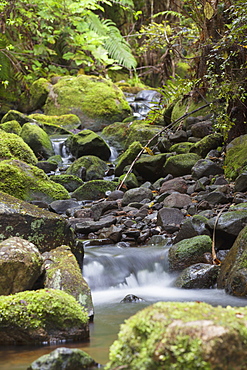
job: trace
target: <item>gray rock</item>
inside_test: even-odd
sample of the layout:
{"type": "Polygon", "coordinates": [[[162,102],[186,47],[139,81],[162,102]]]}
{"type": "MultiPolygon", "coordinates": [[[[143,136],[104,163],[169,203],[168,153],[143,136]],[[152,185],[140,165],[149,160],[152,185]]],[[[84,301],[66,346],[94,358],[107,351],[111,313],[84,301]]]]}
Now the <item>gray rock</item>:
{"type": "MultiPolygon", "coordinates": [[[[229,209],[229,211],[225,213],[222,214],[218,219],[216,227],[216,230],[228,235],[238,236],[239,232],[243,229],[247,222],[247,210],[233,210],[229,209]]],[[[214,218],[209,219],[207,225],[212,229],[214,228],[216,219],[214,218]]]]}
{"type": "Polygon", "coordinates": [[[179,130],[169,135],[169,140],[173,143],[178,143],[186,141],[188,136],[187,135],[186,131],[182,130],[179,130]]]}
{"type": "Polygon", "coordinates": [[[176,191],[182,193],[186,193],[187,191],[187,182],[182,178],[173,178],[175,179],[171,179],[163,183],[160,190],[160,194],[170,191],[176,191]]]}
{"type": "Polygon", "coordinates": [[[43,259],[38,249],[33,243],[18,237],[13,237],[5,240],[0,243],[0,295],[7,295],[16,293],[22,291],[32,289],[33,285],[39,276],[41,276],[43,259]]]}
{"type": "Polygon", "coordinates": [[[189,206],[192,202],[192,201],[189,195],[185,194],[182,194],[178,192],[173,192],[173,193],[167,196],[163,202],[164,206],[172,208],[172,207],[181,209],[181,208],[189,206]]]}
{"type": "Polygon", "coordinates": [[[58,214],[65,214],[67,210],[67,209],[79,207],[80,206],[79,202],[76,201],[72,199],[68,199],[66,200],[61,200],[53,201],[53,202],[49,204],[49,208],[51,212],[52,211],[58,214]]]}
{"type": "Polygon", "coordinates": [[[36,360],[29,366],[27,370],[66,370],[91,369],[95,369],[99,368],[94,360],[86,353],[80,349],[60,347],[56,349],[50,353],[42,356],[36,360]]]}
{"type": "Polygon", "coordinates": [[[216,283],[220,268],[219,266],[201,263],[199,263],[189,267],[182,271],[178,278],[175,280],[174,285],[177,287],[185,289],[208,289],[213,288],[216,283]]]}
{"type": "Polygon", "coordinates": [[[230,199],[223,193],[219,191],[213,191],[206,195],[204,199],[211,204],[215,205],[218,204],[225,204],[230,202],[230,199]]]}
{"type": "Polygon", "coordinates": [[[157,220],[157,226],[161,226],[163,230],[169,232],[172,230],[176,231],[177,230],[178,230],[184,217],[183,213],[178,209],[174,208],[171,208],[165,207],[158,211],[157,220]]]}
{"type": "Polygon", "coordinates": [[[130,303],[137,302],[141,302],[145,301],[143,299],[136,296],[132,294],[129,294],[125,296],[120,302],[121,303],[130,303]]]}
{"type": "Polygon", "coordinates": [[[238,192],[243,192],[247,191],[247,173],[245,173],[247,172],[243,173],[239,176],[236,178],[235,185],[235,191],[238,192]]]}
{"type": "Polygon", "coordinates": [[[208,120],[207,121],[203,121],[196,123],[191,126],[191,131],[193,136],[197,138],[202,138],[212,133],[212,121],[208,120]]]}
{"type": "Polygon", "coordinates": [[[153,198],[153,194],[151,190],[143,187],[138,187],[140,188],[129,189],[131,190],[126,191],[124,195],[122,200],[122,204],[123,206],[127,205],[132,202],[140,202],[145,199],[147,198],[150,200],[154,199],[153,198]]]}
{"type": "Polygon", "coordinates": [[[112,216],[102,217],[99,221],[88,221],[90,220],[82,221],[82,219],[80,223],[76,223],[75,228],[76,232],[82,233],[85,234],[89,234],[89,233],[97,231],[105,227],[110,227],[111,225],[116,223],[116,218],[112,216]]]}
{"type": "Polygon", "coordinates": [[[214,175],[223,174],[223,169],[218,165],[212,161],[208,159],[201,159],[193,166],[192,170],[192,174],[193,178],[198,179],[199,179],[205,176],[208,177],[211,175],[214,176],[214,175]]]}
{"type": "Polygon", "coordinates": [[[210,235],[210,231],[208,230],[206,226],[208,219],[205,217],[199,215],[195,215],[195,216],[185,220],[182,224],[180,229],[178,233],[175,238],[174,243],[178,243],[179,241],[193,237],[199,235],[210,235]]]}
{"type": "Polygon", "coordinates": [[[94,221],[98,221],[103,214],[107,211],[115,209],[118,209],[118,202],[114,201],[109,201],[105,200],[105,201],[93,204],[91,207],[91,212],[92,216],[94,219],[94,221]]]}
{"type": "Polygon", "coordinates": [[[163,172],[163,167],[167,157],[167,154],[157,154],[157,155],[150,156],[152,155],[147,156],[143,156],[135,163],[134,168],[135,171],[146,180],[154,182],[155,181],[159,179],[163,172]]]}

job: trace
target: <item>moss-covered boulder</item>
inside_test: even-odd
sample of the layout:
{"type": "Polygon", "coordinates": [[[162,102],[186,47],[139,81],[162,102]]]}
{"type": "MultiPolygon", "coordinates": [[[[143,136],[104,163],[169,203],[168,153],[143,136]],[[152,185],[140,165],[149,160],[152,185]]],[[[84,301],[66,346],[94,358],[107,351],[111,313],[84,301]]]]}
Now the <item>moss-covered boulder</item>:
{"type": "Polygon", "coordinates": [[[159,302],[151,306],[147,307],[130,318],[122,325],[117,339],[110,348],[110,360],[106,366],[106,370],[121,368],[136,370],[144,369],[153,370],[176,369],[180,370],[189,369],[205,369],[229,370],[234,369],[245,370],[247,358],[246,323],[246,317],[247,311],[245,307],[240,308],[230,307],[213,307],[207,303],[193,302],[180,303],[174,302],[159,302]]]}
{"type": "Polygon", "coordinates": [[[39,78],[39,79],[33,82],[30,88],[29,94],[29,98],[27,99],[24,95],[22,98],[22,105],[25,111],[30,112],[30,111],[34,111],[38,109],[41,109],[45,103],[45,102],[52,87],[51,83],[47,80],[44,78],[39,78]]]}
{"type": "Polygon", "coordinates": [[[89,337],[88,319],[87,312],[83,310],[80,304],[70,295],[59,290],[47,289],[43,289],[36,291],[27,291],[8,296],[0,296],[0,345],[19,344],[29,344],[49,342],[56,342],[70,340],[82,340],[89,337]]]}
{"type": "Polygon", "coordinates": [[[18,121],[14,120],[10,121],[8,121],[4,123],[0,124],[0,129],[8,133],[13,133],[17,135],[20,135],[21,130],[21,126],[18,121]]]}
{"type": "Polygon", "coordinates": [[[175,177],[178,177],[190,174],[192,168],[197,162],[200,158],[197,154],[191,153],[187,153],[185,154],[179,154],[168,157],[164,165],[163,170],[163,174],[165,177],[168,173],[175,177]]]}
{"type": "Polygon", "coordinates": [[[103,128],[102,132],[102,136],[109,142],[120,150],[122,150],[126,149],[125,143],[127,139],[129,133],[130,127],[132,123],[124,121],[125,122],[115,122],[103,128]]]}
{"type": "Polygon", "coordinates": [[[98,364],[85,352],[77,348],[73,348],[59,347],[50,353],[42,356],[36,360],[29,366],[27,370],[76,370],[78,369],[83,370],[87,370],[89,369],[93,370],[99,368],[98,364]]]}
{"type": "Polygon", "coordinates": [[[33,243],[39,249],[40,253],[51,250],[63,244],[71,247],[80,264],[82,264],[83,252],[79,246],[75,242],[73,233],[67,222],[64,218],[52,212],[47,211],[29,203],[20,200],[0,191],[0,240],[2,241],[10,237],[17,236],[29,241],[33,243]]]}
{"type": "Polygon", "coordinates": [[[162,177],[163,173],[163,169],[164,163],[165,163],[167,158],[167,154],[163,153],[162,154],[152,155],[142,155],[141,158],[136,161],[134,165],[134,170],[145,180],[154,182],[155,181],[162,177]]]}
{"type": "Polygon", "coordinates": [[[35,166],[33,166],[19,160],[5,160],[0,162],[0,190],[19,199],[27,201],[40,200],[49,203],[55,200],[66,199],[70,198],[69,194],[63,186],[50,180],[46,174],[42,170],[35,166]]]}
{"type": "Polygon", "coordinates": [[[9,121],[16,120],[22,126],[27,122],[33,121],[27,116],[27,115],[21,112],[14,110],[10,110],[2,117],[1,122],[2,123],[4,123],[9,121]]]}
{"type": "Polygon", "coordinates": [[[85,183],[73,192],[71,195],[72,198],[76,198],[78,200],[96,200],[106,197],[105,193],[110,190],[110,192],[115,190],[117,186],[117,184],[111,181],[103,180],[92,180],[85,183]]]}
{"type": "Polygon", "coordinates": [[[41,274],[41,270],[43,259],[38,249],[33,243],[18,237],[12,237],[0,242],[0,295],[7,295],[30,289],[32,289],[34,283],[41,274]]]}
{"type": "Polygon", "coordinates": [[[172,145],[169,149],[170,152],[176,152],[178,154],[184,154],[189,152],[190,150],[194,145],[193,143],[189,142],[180,142],[182,143],[177,143],[172,145]]]}
{"type": "Polygon", "coordinates": [[[62,185],[68,192],[72,192],[76,190],[77,188],[83,184],[83,181],[78,176],[66,174],[63,174],[59,175],[53,175],[49,177],[50,179],[51,180],[62,185]]]}
{"type": "Polygon", "coordinates": [[[66,292],[74,297],[81,306],[85,308],[88,313],[88,317],[93,317],[94,313],[92,300],[91,293],[90,289],[87,283],[82,276],[81,270],[75,257],[72,253],[70,247],[64,245],[43,254],[44,262],[44,266],[46,273],[45,277],[44,288],[49,289],[59,289],[66,292]]]}
{"type": "Polygon", "coordinates": [[[126,189],[130,189],[138,187],[139,185],[136,175],[134,173],[130,173],[128,174],[124,174],[119,177],[119,184],[122,184],[123,187],[123,184],[126,189]]]}
{"type": "Polygon", "coordinates": [[[103,179],[108,168],[107,163],[98,157],[91,155],[87,155],[89,156],[83,156],[74,161],[70,167],[66,170],[66,174],[70,175],[74,175],[79,177],[87,181],[99,179],[103,179]]]}
{"type": "Polygon", "coordinates": [[[208,154],[210,150],[216,149],[223,144],[223,137],[222,135],[218,133],[214,133],[206,136],[192,146],[190,150],[191,153],[195,153],[199,155],[199,156],[203,158],[208,154]]]}
{"type": "Polygon", "coordinates": [[[228,294],[247,298],[247,227],[245,226],[238,236],[234,244],[223,261],[218,279],[218,283],[217,284],[220,289],[224,288],[228,294]]]}
{"type": "Polygon", "coordinates": [[[153,140],[148,144],[151,146],[155,145],[157,143],[158,139],[158,135],[160,131],[161,131],[163,127],[155,125],[151,125],[145,121],[136,120],[129,127],[129,131],[125,144],[125,148],[128,148],[130,144],[134,142],[134,141],[138,141],[142,144],[140,145],[146,146],[149,141],[153,138],[153,140]]]}
{"type": "Polygon", "coordinates": [[[129,165],[135,160],[137,156],[140,152],[142,150],[142,146],[139,141],[134,141],[124,153],[123,153],[118,157],[115,169],[115,175],[117,176],[121,176],[123,173],[125,167],[129,165]]]}
{"type": "MultiPolygon", "coordinates": [[[[183,98],[183,99],[176,102],[173,108],[171,116],[171,122],[175,121],[184,115],[184,114],[189,113],[205,105],[205,101],[203,100],[197,102],[192,99],[191,97],[186,97],[188,98],[183,98]]],[[[209,107],[207,107],[202,109],[198,112],[193,113],[189,116],[195,117],[203,115],[207,115],[209,112],[209,107]]]]}
{"type": "Polygon", "coordinates": [[[111,152],[109,147],[105,141],[99,135],[94,132],[90,130],[84,130],[79,133],[74,135],[69,136],[65,143],[66,146],[73,155],[77,158],[86,155],[93,155],[97,156],[103,160],[107,160],[110,158],[111,152]]]}
{"type": "Polygon", "coordinates": [[[45,115],[43,114],[36,113],[29,115],[29,118],[33,119],[39,122],[39,123],[44,130],[49,134],[61,133],[81,128],[81,122],[79,118],[79,117],[74,114],[68,114],[57,116],[59,115],[51,116],[45,115]],[[52,129],[53,127],[53,131],[52,133],[52,129]]]}
{"type": "Polygon", "coordinates": [[[100,77],[84,75],[80,75],[76,77],[69,76],[61,77],[51,90],[44,106],[45,114],[50,115],[76,114],[80,119],[82,124],[82,128],[89,128],[94,131],[99,131],[107,125],[117,121],[121,121],[129,115],[131,111],[129,105],[124,96],[123,92],[109,80],[100,77]]]}
{"type": "Polygon", "coordinates": [[[171,271],[180,271],[192,265],[197,263],[201,263],[205,262],[204,253],[211,252],[212,248],[212,243],[211,238],[207,235],[200,235],[187,239],[185,239],[173,245],[169,250],[168,259],[169,257],[169,267],[171,271]]]}
{"type": "Polygon", "coordinates": [[[34,153],[30,147],[24,142],[22,138],[15,134],[9,133],[4,132],[6,131],[0,130],[0,160],[11,159],[18,159],[23,161],[29,164],[36,164],[38,160],[37,159],[34,153]]]}
{"type": "Polygon", "coordinates": [[[241,173],[246,172],[247,168],[247,135],[243,135],[238,137],[233,140],[228,144],[226,149],[225,164],[224,168],[225,170],[225,176],[228,178],[235,180],[241,173]]]}
{"type": "Polygon", "coordinates": [[[33,151],[39,160],[40,159],[47,159],[54,154],[54,152],[51,141],[47,133],[40,127],[35,123],[28,122],[23,125],[22,128],[20,136],[21,136],[25,143],[27,143],[29,146],[33,151]]]}

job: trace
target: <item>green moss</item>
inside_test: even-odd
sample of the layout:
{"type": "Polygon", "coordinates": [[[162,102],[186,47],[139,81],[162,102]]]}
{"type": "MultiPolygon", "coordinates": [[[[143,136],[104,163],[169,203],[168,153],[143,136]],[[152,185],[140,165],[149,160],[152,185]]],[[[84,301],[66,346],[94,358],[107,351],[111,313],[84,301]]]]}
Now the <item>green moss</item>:
{"type": "Polygon", "coordinates": [[[68,192],[72,192],[76,190],[77,188],[83,184],[83,181],[78,177],[74,175],[68,175],[64,174],[66,175],[53,175],[49,177],[50,179],[51,180],[62,185],[68,192]]]}
{"type": "Polygon", "coordinates": [[[73,197],[77,199],[78,200],[97,200],[105,197],[106,190],[107,191],[112,191],[116,190],[117,185],[118,184],[111,181],[103,180],[93,180],[85,183],[73,192],[71,196],[73,199],[73,197]]]}
{"type": "Polygon", "coordinates": [[[226,177],[230,179],[236,179],[239,175],[247,170],[247,135],[243,135],[239,137],[238,137],[231,142],[227,147],[225,161],[225,166],[224,168],[226,177]]]}
{"type": "MultiPolygon", "coordinates": [[[[146,146],[148,141],[161,131],[163,127],[155,125],[151,125],[148,123],[144,121],[137,120],[132,123],[129,128],[130,128],[127,139],[125,143],[125,148],[128,148],[129,145],[135,141],[139,141],[143,146],[146,146]]],[[[152,146],[156,144],[158,140],[158,136],[152,140],[149,145],[152,146]]]]}
{"type": "Polygon", "coordinates": [[[106,163],[101,159],[95,156],[91,155],[87,155],[77,159],[73,163],[66,171],[66,174],[70,175],[74,175],[80,177],[81,173],[81,169],[83,166],[86,170],[86,176],[85,178],[87,181],[92,180],[101,179],[104,177],[108,167],[106,163]]]}
{"type": "Polygon", "coordinates": [[[163,168],[163,170],[165,175],[170,174],[172,174],[174,177],[186,175],[191,173],[191,169],[200,158],[201,157],[194,153],[187,153],[183,154],[178,154],[167,158],[167,159],[163,168]]]}
{"type": "MultiPolygon", "coordinates": [[[[196,109],[205,105],[205,101],[201,101],[197,102],[193,101],[191,97],[188,98],[184,99],[183,99],[177,102],[174,107],[172,111],[171,119],[172,123],[181,117],[186,113],[189,113],[196,109]]],[[[197,112],[190,115],[192,116],[207,115],[209,112],[209,107],[207,107],[197,112]]]]}
{"type": "Polygon", "coordinates": [[[59,184],[55,183],[49,179],[47,175],[41,170],[35,166],[29,165],[23,162],[16,160],[6,160],[0,162],[0,190],[17,198],[27,201],[38,199],[42,199],[45,201],[50,202],[54,200],[64,199],[68,199],[69,195],[67,191],[59,184]]]}
{"type": "Polygon", "coordinates": [[[48,127],[51,125],[51,127],[57,128],[64,129],[65,132],[73,129],[77,129],[81,127],[81,122],[79,118],[74,114],[68,114],[57,116],[59,115],[53,115],[53,116],[35,113],[35,114],[30,115],[29,117],[39,122],[44,124],[42,128],[46,131],[46,125],[45,124],[49,124],[48,127]]]}
{"type": "Polygon", "coordinates": [[[9,328],[12,326],[27,329],[47,328],[47,325],[51,325],[55,328],[59,327],[64,329],[73,327],[75,325],[82,325],[88,322],[87,314],[71,295],[68,294],[59,290],[47,289],[42,289],[37,291],[27,291],[8,296],[0,296],[0,328],[9,328]]]}
{"type": "Polygon", "coordinates": [[[213,133],[215,134],[208,135],[203,138],[192,146],[190,150],[190,152],[196,153],[197,154],[203,158],[207,155],[210,150],[217,149],[220,144],[221,146],[223,141],[223,137],[222,135],[218,133],[213,133]]]}
{"type": "Polygon", "coordinates": [[[189,152],[192,146],[193,148],[194,144],[189,142],[183,142],[181,143],[177,143],[171,146],[169,150],[171,152],[176,152],[178,154],[184,154],[189,152]]]}
{"type": "Polygon", "coordinates": [[[0,124],[0,129],[3,130],[8,133],[13,133],[17,135],[20,135],[21,130],[21,126],[18,121],[14,120],[13,120],[11,121],[10,121],[0,124]]]}
{"type": "Polygon", "coordinates": [[[6,159],[18,159],[23,161],[29,164],[34,164],[38,161],[34,153],[30,147],[24,142],[22,138],[15,134],[9,133],[4,132],[6,131],[0,130],[0,158],[1,160],[6,159]]]}
{"type": "Polygon", "coordinates": [[[190,369],[230,369],[234,368],[245,369],[246,356],[243,352],[246,348],[247,329],[245,323],[246,308],[238,308],[236,313],[236,308],[227,307],[227,309],[220,307],[214,307],[204,303],[188,302],[184,303],[168,302],[159,302],[139,312],[126,321],[121,327],[118,338],[110,348],[110,360],[105,369],[109,370],[123,366],[132,370],[152,370],[175,369],[179,370],[190,369]],[[202,334],[203,330],[199,322],[212,326],[212,330],[225,331],[228,342],[224,345],[222,335],[205,338],[207,334],[207,330],[202,334]]]}
{"type": "Polygon", "coordinates": [[[139,153],[142,149],[143,148],[139,141],[134,141],[129,147],[123,154],[121,154],[117,160],[117,164],[115,170],[116,177],[122,175],[123,172],[125,167],[133,162],[139,153]]]}

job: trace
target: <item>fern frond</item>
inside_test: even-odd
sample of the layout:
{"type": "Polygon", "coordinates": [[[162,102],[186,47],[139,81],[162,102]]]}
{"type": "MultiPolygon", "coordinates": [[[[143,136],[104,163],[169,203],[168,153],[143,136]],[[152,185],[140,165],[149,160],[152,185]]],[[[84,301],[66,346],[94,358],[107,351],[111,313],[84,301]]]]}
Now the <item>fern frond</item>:
{"type": "Polygon", "coordinates": [[[90,29],[97,33],[99,36],[104,38],[103,43],[104,48],[106,49],[110,57],[114,59],[122,66],[128,69],[136,68],[137,63],[131,51],[131,49],[127,42],[124,39],[120,32],[117,28],[115,23],[109,19],[102,21],[100,19],[97,15],[91,12],[88,16],[87,21],[90,29]]]}

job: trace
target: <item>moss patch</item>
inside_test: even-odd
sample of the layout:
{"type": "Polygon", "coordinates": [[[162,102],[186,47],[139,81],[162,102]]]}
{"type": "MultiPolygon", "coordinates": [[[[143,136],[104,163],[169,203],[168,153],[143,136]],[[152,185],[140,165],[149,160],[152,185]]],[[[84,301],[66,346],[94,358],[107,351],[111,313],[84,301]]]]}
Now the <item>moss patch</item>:
{"type": "Polygon", "coordinates": [[[238,137],[231,142],[227,147],[225,161],[225,173],[226,177],[234,180],[238,176],[247,170],[247,135],[243,135],[239,137],[238,137]]]}
{"type": "Polygon", "coordinates": [[[105,197],[106,190],[107,191],[112,191],[116,190],[117,184],[111,181],[103,180],[93,180],[85,183],[81,186],[74,192],[70,195],[78,200],[97,200],[105,197]]]}
{"type": "Polygon", "coordinates": [[[81,124],[81,122],[79,118],[74,114],[67,114],[58,116],[58,115],[49,116],[49,115],[40,114],[36,113],[29,116],[31,118],[38,121],[39,123],[43,123],[44,125],[41,127],[46,131],[46,124],[51,125],[51,127],[63,129],[66,131],[70,131],[71,130],[80,128],[81,124]]]}
{"type": "Polygon", "coordinates": [[[17,135],[20,135],[21,130],[21,126],[18,121],[14,120],[13,120],[11,121],[10,121],[0,124],[0,129],[1,129],[8,133],[13,133],[17,135]]]}

